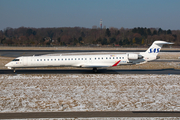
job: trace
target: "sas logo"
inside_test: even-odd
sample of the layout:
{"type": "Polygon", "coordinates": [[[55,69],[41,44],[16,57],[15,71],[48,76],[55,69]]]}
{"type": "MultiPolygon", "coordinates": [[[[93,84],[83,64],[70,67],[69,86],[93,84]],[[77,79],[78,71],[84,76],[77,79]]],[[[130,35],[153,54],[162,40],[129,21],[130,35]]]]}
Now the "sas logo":
{"type": "Polygon", "coordinates": [[[116,55],[110,55],[110,57],[116,57],[116,55]]]}
{"type": "Polygon", "coordinates": [[[160,49],[161,48],[150,48],[150,52],[148,53],[159,53],[160,49]]]}

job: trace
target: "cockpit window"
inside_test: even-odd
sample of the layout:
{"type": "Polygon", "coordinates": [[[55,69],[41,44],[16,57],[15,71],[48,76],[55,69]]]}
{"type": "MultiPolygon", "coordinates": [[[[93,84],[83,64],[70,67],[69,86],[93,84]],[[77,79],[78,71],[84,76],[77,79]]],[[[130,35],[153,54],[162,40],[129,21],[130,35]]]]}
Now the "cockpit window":
{"type": "Polygon", "coordinates": [[[21,61],[18,59],[13,59],[15,60],[11,60],[14,61],[21,61]]]}

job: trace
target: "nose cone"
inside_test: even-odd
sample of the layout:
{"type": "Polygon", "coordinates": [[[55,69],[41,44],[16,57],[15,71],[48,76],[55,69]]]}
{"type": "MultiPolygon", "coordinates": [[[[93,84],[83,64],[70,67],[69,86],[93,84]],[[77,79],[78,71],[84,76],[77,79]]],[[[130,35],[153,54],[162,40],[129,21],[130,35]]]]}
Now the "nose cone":
{"type": "Polygon", "coordinates": [[[10,63],[8,63],[4,66],[8,67],[8,69],[13,69],[10,67],[10,63]]]}
{"type": "Polygon", "coordinates": [[[8,67],[9,65],[9,63],[8,63],[4,66],[8,67]]]}

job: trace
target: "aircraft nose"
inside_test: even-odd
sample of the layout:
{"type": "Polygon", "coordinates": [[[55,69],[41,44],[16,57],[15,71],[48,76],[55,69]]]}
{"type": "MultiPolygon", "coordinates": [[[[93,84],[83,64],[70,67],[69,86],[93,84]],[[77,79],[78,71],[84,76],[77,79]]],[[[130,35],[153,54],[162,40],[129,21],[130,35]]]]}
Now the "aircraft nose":
{"type": "Polygon", "coordinates": [[[10,63],[8,63],[5,65],[8,69],[12,69],[12,66],[11,68],[10,63]]]}
{"type": "Polygon", "coordinates": [[[8,65],[9,64],[4,65],[7,67],[8,65]]]}
{"type": "Polygon", "coordinates": [[[10,64],[11,63],[8,63],[4,66],[8,67],[10,64]]]}

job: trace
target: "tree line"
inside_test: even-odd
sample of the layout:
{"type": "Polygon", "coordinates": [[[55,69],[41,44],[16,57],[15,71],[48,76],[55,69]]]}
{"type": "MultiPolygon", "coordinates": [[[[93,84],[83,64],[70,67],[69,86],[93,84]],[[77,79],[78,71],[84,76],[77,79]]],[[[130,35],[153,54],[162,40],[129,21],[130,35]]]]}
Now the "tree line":
{"type": "Polygon", "coordinates": [[[123,28],[119,29],[111,27],[112,28],[106,28],[102,29],[96,28],[91,28],[93,29],[87,28],[75,27],[71,28],[67,27],[59,28],[31,28],[25,27],[13,28],[9,28],[9,27],[5,29],[0,31],[0,45],[11,46],[115,46],[130,47],[149,46],[153,41],[158,40],[162,40],[172,42],[174,42],[176,47],[180,45],[180,30],[164,30],[160,28],[145,28],[139,27],[131,29],[127,29],[123,28]]]}

